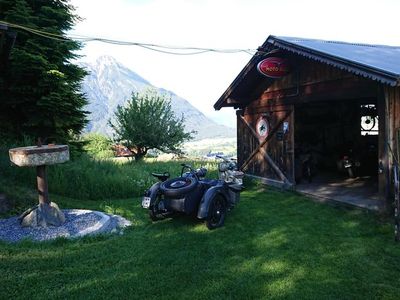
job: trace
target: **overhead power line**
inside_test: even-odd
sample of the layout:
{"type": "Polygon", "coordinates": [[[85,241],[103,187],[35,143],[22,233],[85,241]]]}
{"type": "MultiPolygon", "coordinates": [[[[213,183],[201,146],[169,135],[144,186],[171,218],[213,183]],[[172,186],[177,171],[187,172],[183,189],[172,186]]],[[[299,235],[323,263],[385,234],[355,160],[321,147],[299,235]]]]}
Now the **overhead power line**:
{"type": "Polygon", "coordinates": [[[224,49],[212,48],[192,47],[174,46],[155,44],[126,41],[116,40],[96,37],[92,37],[75,34],[68,34],[66,37],[60,34],[56,34],[16,24],[11,23],[4,21],[0,21],[0,24],[6,25],[13,28],[19,29],[44,38],[55,40],[61,42],[65,42],[76,41],[84,43],[93,42],[100,42],[114,45],[125,46],[137,46],[149,50],[167,54],[178,55],[195,55],[209,52],[220,53],[226,53],[230,54],[235,53],[246,53],[252,55],[258,51],[255,49],[224,49]]]}

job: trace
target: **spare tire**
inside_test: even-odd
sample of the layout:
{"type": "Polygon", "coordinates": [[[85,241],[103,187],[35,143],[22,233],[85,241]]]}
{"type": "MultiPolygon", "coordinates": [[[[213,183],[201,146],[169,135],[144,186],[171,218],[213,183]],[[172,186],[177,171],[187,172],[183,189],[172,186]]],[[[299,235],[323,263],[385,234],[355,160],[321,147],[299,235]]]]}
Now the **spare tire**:
{"type": "Polygon", "coordinates": [[[195,178],[191,177],[180,177],[176,178],[170,179],[162,183],[161,182],[160,189],[161,191],[165,196],[170,197],[179,198],[184,196],[188,193],[195,189],[198,183],[198,182],[195,178]]]}

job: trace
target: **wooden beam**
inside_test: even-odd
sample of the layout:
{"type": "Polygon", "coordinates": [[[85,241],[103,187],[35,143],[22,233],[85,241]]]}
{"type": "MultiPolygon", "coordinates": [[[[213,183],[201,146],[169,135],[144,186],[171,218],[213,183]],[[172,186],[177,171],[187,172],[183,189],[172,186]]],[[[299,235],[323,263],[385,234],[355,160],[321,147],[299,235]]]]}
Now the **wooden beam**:
{"type": "MultiPolygon", "coordinates": [[[[299,86],[297,92],[295,87],[278,90],[266,91],[262,93],[257,102],[257,107],[266,106],[289,105],[312,102],[329,101],[333,101],[359,98],[376,97],[376,90],[377,84],[374,82],[349,80],[342,79],[338,80],[334,80],[323,82],[318,82],[299,86]]],[[[252,106],[249,102],[247,106],[252,106]]]]}
{"type": "Polygon", "coordinates": [[[262,146],[259,150],[260,152],[270,165],[275,172],[276,172],[278,176],[285,184],[290,186],[292,185],[291,183],[280,169],[275,163],[270,156],[262,146]]]}
{"type": "Polygon", "coordinates": [[[292,111],[288,111],[286,114],[271,131],[268,135],[264,140],[264,141],[260,143],[258,147],[251,153],[249,157],[243,164],[240,168],[240,170],[244,171],[249,163],[252,161],[255,156],[264,145],[272,138],[275,133],[286,119],[291,115],[292,111]]]}
{"type": "Polygon", "coordinates": [[[258,136],[254,129],[252,128],[250,124],[246,121],[244,117],[240,115],[240,118],[241,120],[246,126],[252,134],[254,137],[258,139],[258,136]]]}
{"type": "MultiPolygon", "coordinates": [[[[284,174],[275,163],[273,160],[263,147],[262,147],[258,149],[260,152],[267,161],[272,168],[277,174],[280,179],[286,184],[292,185],[291,184],[290,182],[284,174]]],[[[254,137],[258,139],[258,136],[254,129],[251,126],[245,119],[243,116],[240,116],[240,118],[252,134],[254,137]]],[[[243,170],[247,169],[248,168],[244,168],[243,170]]]]}
{"type": "Polygon", "coordinates": [[[283,189],[287,188],[286,184],[284,182],[272,179],[267,178],[254,175],[248,174],[245,175],[245,176],[250,178],[258,180],[262,183],[267,185],[272,186],[283,189]]]}
{"type": "Polygon", "coordinates": [[[241,103],[239,101],[231,97],[229,97],[226,101],[226,103],[231,104],[236,104],[241,103]]]}

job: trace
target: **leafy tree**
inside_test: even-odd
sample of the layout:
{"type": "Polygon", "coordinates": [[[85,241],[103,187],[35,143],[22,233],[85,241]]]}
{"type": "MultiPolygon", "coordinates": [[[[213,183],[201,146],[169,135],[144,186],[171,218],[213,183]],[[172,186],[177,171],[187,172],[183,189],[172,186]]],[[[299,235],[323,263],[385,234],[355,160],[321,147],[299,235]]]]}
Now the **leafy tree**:
{"type": "Polygon", "coordinates": [[[157,149],[166,153],[172,153],[179,154],[183,152],[180,149],[183,142],[192,139],[193,132],[185,132],[184,127],[184,117],[177,118],[171,108],[170,100],[164,95],[160,95],[153,91],[149,91],[143,94],[133,93],[131,98],[127,103],[126,107],[118,106],[115,115],[114,124],[110,119],[109,124],[115,132],[115,140],[121,143],[132,151],[135,160],[139,160],[143,158],[150,149],[157,149]]]}
{"type": "Polygon", "coordinates": [[[107,137],[97,133],[90,133],[83,136],[83,140],[85,144],[84,146],[84,150],[91,156],[99,159],[110,158],[114,156],[114,152],[112,149],[112,140],[107,137]]]}
{"type": "MultiPolygon", "coordinates": [[[[80,91],[80,84],[86,73],[83,69],[73,64],[72,60],[78,56],[73,52],[81,48],[80,43],[62,38],[49,38],[31,33],[21,29],[13,28],[18,34],[8,62],[6,66],[0,70],[0,133],[7,136],[19,138],[24,135],[45,138],[49,141],[64,142],[70,141],[79,134],[87,122],[87,112],[82,109],[88,102],[80,91]]],[[[73,13],[73,7],[65,0],[0,0],[0,19],[7,22],[62,36],[69,30],[78,19],[73,13]]]]}

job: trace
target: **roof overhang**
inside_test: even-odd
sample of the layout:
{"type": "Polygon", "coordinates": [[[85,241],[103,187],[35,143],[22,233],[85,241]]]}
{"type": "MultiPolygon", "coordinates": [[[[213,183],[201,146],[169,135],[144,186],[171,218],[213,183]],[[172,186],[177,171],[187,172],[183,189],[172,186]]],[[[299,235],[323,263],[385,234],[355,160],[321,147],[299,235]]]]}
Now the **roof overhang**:
{"type": "MultiPolygon", "coordinates": [[[[257,78],[254,74],[256,70],[258,62],[272,51],[279,50],[298,55],[338,68],[345,70],[356,75],[371,79],[391,86],[400,86],[400,75],[384,70],[376,68],[350,60],[346,59],[290,42],[281,38],[270,35],[259,49],[259,51],[254,55],[235,79],[214,105],[214,109],[218,110],[224,107],[230,107],[239,108],[244,106],[250,101],[255,99],[244,99],[238,96],[241,90],[245,86],[251,86],[253,80],[253,89],[257,87],[257,78]]],[[[270,84],[274,81],[270,79],[265,79],[261,82],[258,78],[258,83],[262,83],[266,89],[270,84]]]]}
{"type": "Polygon", "coordinates": [[[272,48],[269,48],[268,45],[262,51],[260,46],[259,51],[255,54],[236,77],[232,83],[214,105],[214,107],[217,111],[223,107],[230,107],[239,108],[245,105],[243,98],[248,97],[250,98],[247,101],[253,100],[250,95],[242,95],[239,93],[243,90],[252,90],[256,89],[257,85],[267,86],[274,81],[267,77],[260,75],[257,70],[257,65],[261,59],[265,57],[272,48]]]}

